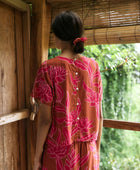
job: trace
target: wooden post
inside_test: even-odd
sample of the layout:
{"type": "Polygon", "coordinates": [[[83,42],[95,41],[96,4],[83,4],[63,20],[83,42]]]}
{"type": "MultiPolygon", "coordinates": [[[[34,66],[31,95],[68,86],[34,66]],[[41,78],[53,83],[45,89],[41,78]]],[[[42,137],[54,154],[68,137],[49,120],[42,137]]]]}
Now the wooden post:
{"type": "MultiPolygon", "coordinates": [[[[22,13],[16,10],[15,13],[15,33],[16,51],[16,58],[17,76],[17,102],[18,106],[17,107],[18,109],[22,109],[25,108],[25,83],[23,83],[24,81],[24,65],[23,46],[23,36],[22,31],[23,33],[22,22],[22,13]]],[[[20,164],[21,170],[27,169],[26,167],[27,158],[26,151],[27,149],[25,135],[26,137],[26,131],[25,126],[26,128],[26,121],[24,120],[20,120],[22,121],[18,122],[19,130],[19,140],[20,158],[20,164]]],[[[14,117],[16,119],[17,117],[12,114],[11,115],[11,120],[14,121],[14,117]]],[[[10,123],[10,115],[6,118],[6,122],[2,122],[5,123],[9,120],[10,123]]]]}
{"type": "Polygon", "coordinates": [[[44,1],[46,0],[39,1],[41,0],[37,0],[33,1],[33,7],[32,22],[31,39],[31,71],[32,75],[31,78],[31,82],[32,84],[36,75],[36,72],[40,65],[43,61],[48,59],[48,55],[49,41],[50,34],[51,16],[51,6],[44,1]]]}
{"type": "MultiPolygon", "coordinates": [[[[0,107],[1,115],[4,115],[17,109],[17,82],[15,69],[16,67],[15,46],[16,48],[15,41],[15,32],[14,13],[14,9],[0,2],[0,72],[1,76],[0,80],[0,87],[1,91],[0,100],[0,107]]],[[[19,138],[18,122],[13,122],[15,123],[5,125],[1,127],[0,128],[0,169],[3,170],[5,169],[10,170],[19,170],[20,168],[19,146],[18,138],[19,138]]]]}
{"type": "MultiPolygon", "coordinates": [[[[37,70],[43,61],[48,59],[48,55],[49,41],[50,34],[51,16],[51,8],[50,4],[46,3],[46,1],[44,0],[36,0],[32,1],[32,17],[31,36],[31,70],[30,68],[31,74],[31,89],[37,72],[37,70]]],[[[33,168],[34,157],[36,141],[36,133],[37,129],[36,127],[37,123],[36,119],[35,121],[31,121],[29,122],[28,131],[29,132],[28,137],[29,138],[28,145],[28,170],[32,170],[33,168]]]]}

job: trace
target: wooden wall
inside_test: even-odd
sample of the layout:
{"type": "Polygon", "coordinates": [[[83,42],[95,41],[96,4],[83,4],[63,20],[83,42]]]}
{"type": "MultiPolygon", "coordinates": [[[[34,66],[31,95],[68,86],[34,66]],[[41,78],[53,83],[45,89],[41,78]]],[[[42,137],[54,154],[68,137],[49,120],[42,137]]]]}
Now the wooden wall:
{"type": "MultiPolygon", "coordinates": [[[[25,70],[23,52],[23,38],[22,13],[9,6],[4,4],[0,2],[0,116],[10,113],[19,109],[25,108],[25,70]]],[[[0,170],[27,170],[27,152],[26,143],[27,139],[26,134],[26,120],[22,120],[17,122],[7,124],[0,127],[0,170]]]]}

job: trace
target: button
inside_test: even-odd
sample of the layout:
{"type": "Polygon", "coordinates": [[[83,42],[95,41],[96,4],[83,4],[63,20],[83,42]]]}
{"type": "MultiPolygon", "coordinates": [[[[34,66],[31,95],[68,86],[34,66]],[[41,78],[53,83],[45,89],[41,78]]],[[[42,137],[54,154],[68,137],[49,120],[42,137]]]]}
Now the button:
{"type": "Polygon", "coordinates": [[[79,90],[78,86],[76,89],[77,90],[79,90]]]}
{"type": "Polygon", "coordinates": [[[77,117],[77,121],[78,120],[81,118],[77,117]]]}
{"type": "Polygon", "coordinates": [[[76,103],[76,105],[79,105],[79,103],[76,103]]]}
{"type": "Polygon", "coordinates": [[[76,72],[75,75],[78,75],[78,72],[76,72]]]}

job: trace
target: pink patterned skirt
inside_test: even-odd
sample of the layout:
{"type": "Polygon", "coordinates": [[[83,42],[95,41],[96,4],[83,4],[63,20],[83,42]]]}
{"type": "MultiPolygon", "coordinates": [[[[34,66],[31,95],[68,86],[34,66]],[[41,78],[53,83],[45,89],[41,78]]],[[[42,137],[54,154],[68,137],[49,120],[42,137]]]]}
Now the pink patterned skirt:
{"type": "Polygon", "coordinates": [[[46,146],[44,147],[44,151],[42,157],[42,170],[99,170],[99,156],[96,149],[96,142],[76,142],[72,144],[65,146],[46,146]]]}

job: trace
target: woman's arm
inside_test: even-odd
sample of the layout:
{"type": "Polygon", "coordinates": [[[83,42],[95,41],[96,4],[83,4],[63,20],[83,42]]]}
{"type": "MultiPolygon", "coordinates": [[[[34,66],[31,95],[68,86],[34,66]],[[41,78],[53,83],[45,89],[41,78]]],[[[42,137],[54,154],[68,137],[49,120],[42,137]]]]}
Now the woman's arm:
{"type": "Polygon", "coordinates": [[[102,103],[100,100],[99,107],[100,120],[99,123],[99,131],[97,141],[97,150],[100,154],[100,145],[102,132],[103,122],[102,108],[102,103]]]}
{"type": "Polygon", "coordinates": [[[37,127],[37,137],[36,148],[34,162],[34,170],[39,170],[39,169],[41,165],[41,157],[43,152],[43,148],[48,132],[51,125],[52,118],[51,115],[51,106],[43,104],[41,104],[39,108],[38,126],[37,127]]]}

